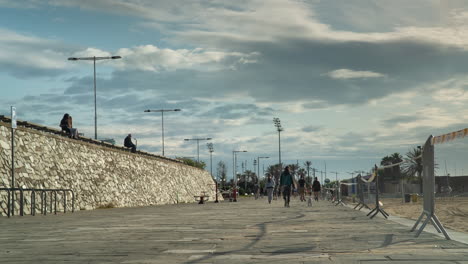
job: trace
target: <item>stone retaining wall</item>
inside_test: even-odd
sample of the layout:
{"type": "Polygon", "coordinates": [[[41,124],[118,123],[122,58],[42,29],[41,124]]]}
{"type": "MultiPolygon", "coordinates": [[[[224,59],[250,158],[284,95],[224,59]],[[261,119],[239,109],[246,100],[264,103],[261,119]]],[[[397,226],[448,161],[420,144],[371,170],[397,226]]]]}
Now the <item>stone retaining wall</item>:
{"type": "MultiPolygon", "coordinates": [[[[63,188],[72,189],[76,194],[75,208],[88,210],[103,207],[125,207],[194,202],[194,195],[198,195],[203,191],[214,198],[214,183],[209,172],[177,162],[140,155],[116,149],[96,145],[19,126],[15,133],[15,187],[34,188],[63,188]]],[[[0,122],[0,187],[10,187],[11,173],[11,131],[10,124],[0,122]]],[[[0,192],[0,214],[5,214],[6,202],[6,192],[0,192]]],[[[25,210],[29,214],[29,195],[27,193],[25,210]]],[[[18,202],[15,207],[19,208],[18,202]]]]}

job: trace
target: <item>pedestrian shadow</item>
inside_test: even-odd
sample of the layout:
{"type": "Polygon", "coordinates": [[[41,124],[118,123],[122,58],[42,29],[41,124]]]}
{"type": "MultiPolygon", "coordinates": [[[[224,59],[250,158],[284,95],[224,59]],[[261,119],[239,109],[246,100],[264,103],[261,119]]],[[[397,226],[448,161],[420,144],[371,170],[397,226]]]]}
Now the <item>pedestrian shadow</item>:
{"type": "MultiPolygon", "coordinates": [[[[299,219],[305,217],[303,213],[290,217],[284,219],[268,221],[254,225],[252,225],[258,227],[259,231],[258,233],[252,241],[240,249],[222,252],[204,256],[197,259],[185,262],[187,264],[191,264],[205,261],[218,256],[230,255],[231,254],[249,249],[255,246],[258,242],[262,240],[266,234],[267,224],[277,223],[281,222],[294,220],[299,219]]],[[[290,249],[283,249],[271,252],[270,254],[274,255],[283,254],[290,254],[297,253],[308,250],[313,249],[313,247],[308,247],[301,250],[294,249],[296,250],[290,249]]]]}

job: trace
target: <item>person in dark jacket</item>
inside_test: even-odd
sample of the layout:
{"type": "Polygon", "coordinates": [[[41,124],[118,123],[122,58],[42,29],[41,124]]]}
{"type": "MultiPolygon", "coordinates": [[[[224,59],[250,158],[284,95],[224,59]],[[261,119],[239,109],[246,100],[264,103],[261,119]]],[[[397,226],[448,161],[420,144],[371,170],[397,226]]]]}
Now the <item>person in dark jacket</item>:
{"type": "Polygon", "coordinates": [[[124,146],[128,148],[131,148],[131,152],[134,153],[136,152],[136,145],[134,144],[133,143],[131,139],[131,134],[127,134],[129,135],[125,138],[124,142],[124,146]]]}
{"type": "Polygon", "coordinates": [[[283,198],[285,201],[284,207],[289,207],[291,191],[292,189],[291,187],[295,188],[294,187],[294,183],[293,178],[289,170],[289,166],[286,166],[280,177],[280,186],[282,189],[283,194],[283,198]]]}
{"type": "Polygon", "coordinates": [[[62,128],[62,131],[64,131],[68,134],[70,138],[78,138],[78,132],[76,128],[73,128],[73,126],[72,117],[67,113],[65,113],[60,123],[60,127],[62,128]]]}
{"type": "Polygon", "coordinates": [[[68,113],[65,113],[60,123],[60,128],[61,126],[62,131],[65,131],[69,136],[70,134],[70,128],[69,119],[70,117],[68,113]]]}
{"type": "Polygon", "coordinates": [[[314,194],[314,200],[317,201],[318,201],[319,194],[321,190],[321,185],[316,176],[314,179],[314,181],[312,185],[312,191],[314,194]]]}

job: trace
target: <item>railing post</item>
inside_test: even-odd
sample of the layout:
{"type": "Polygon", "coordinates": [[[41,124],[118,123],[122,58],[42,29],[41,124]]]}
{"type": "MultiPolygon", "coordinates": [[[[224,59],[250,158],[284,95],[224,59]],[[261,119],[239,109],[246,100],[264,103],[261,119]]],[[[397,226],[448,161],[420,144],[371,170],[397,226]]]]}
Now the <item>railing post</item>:
{"type": "Polygon", "coordinates": [[[63,193],[63,197],[64,209],[64,213],[66,213],[67,205],[67,199],[66,190],[64,190],[63,193]]]}
{"type": "Polygon", "coordinates": [[[74,208],[75,198],[74,191],[70,189],[69,191],[72,193],[72,212],[73,214],[74,210],[75,206],[74,208]]]}
{"type": "Polygon", "coordinates": [[[11,200],[10,196],[11,194],[10,190],[7,189],[8,197],[7,208],[8,206],[7,212],[8,218],[10,217],[11,213],[11,207],[10,202],[11,204],[11,200]]]}
{"type": "Polygon", "coordinates": [[[49,190],[47,191],[50,191],[50,203],[49,212],[52,213],[53,211],[53,197],[52,193],[53,195],[52,191],[49,190]]]}
{"type": "Polygon", "coordinates": [[[54,192],[54,213],[56,216],[57,212],[57,193],[56,191],[52,191],[54,192]]]}
{"type": "Polygon", "coordinates": [[[47,214],[47,193],[44,189],[42,192],[42,210],[43,210],[42,214],[45,215],[47,214]]]}
{"type": "Polygon", "coordinates": [[[14,204],[15,196],[14,198],[15,193],[14,188],[11,188],[11,216],[14,216],[14,208],[15,208],[14,204]]]}
{"type": "Polygon", "coordinates": [[[31,194],[31,215],[34,216],[35,216],[35,211],[36,207],[35,202],[35,191],[36,190],[32,189],[31,194]]]}
{"type": "Polygon", "coordinates": [[[23,190],[20,186],[19,190],[20,192],[20,216],[24,216],[24,195],[23,190]]]}

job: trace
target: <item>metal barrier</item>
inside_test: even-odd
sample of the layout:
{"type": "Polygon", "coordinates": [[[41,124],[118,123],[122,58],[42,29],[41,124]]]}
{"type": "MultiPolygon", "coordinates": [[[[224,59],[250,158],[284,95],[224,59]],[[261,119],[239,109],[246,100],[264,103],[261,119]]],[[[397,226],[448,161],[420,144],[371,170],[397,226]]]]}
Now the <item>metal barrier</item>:
{"type": "Polygon", "coordinates": [[[435,166],[435,158],[433,140],[432,134],[427,140],[423,148],[422,156],[423,164],[423,205],[423,211],[416,222],[414,226],[412,227],[411,232],[415,231],[415,230],[421,222],[421,226],[414,236],[418,237],[430,221],[438,233],[443,233],[443,234],[447,240],[452,240],[448,234],[443,226],[435,214],[435,172],[434,174],[435,166]],[[425,216],[427,218],[423,221],[422,221],[425,216]]]}
{"type": "Polygon", "coordinates": [[[17,191],[19,191],[20,198],[19,201],[19,215],[24,217],[24,207],[25,201],[24,196],[24,192],[30,192],[30,214],[34,216],[36,213],[37,206],[36,205],[36,193],[39,193],[40,200],[40,213],[46,216],[48,208],[50,213],[57,214],[58,201],[58,197],[57,193],[63,193],[62,201],[63,199],[63,212],[66,213],[67,211],[67,193],[71,193],[71,211],[73,214],[75,207],[75,195],[72,189],[46,189],[24,188],[0,188],[0,191],[7,191],[7,216],[9,217],[14,215],[15,211],[15,205],[13,201],[17,191]],[[47,198],[48,194],[51,194],[48,202],[47,198]],[[49,202],[49,206],[47,203],[49,202]]]}
{"type": "MultiPolygon", "coordinates": [[[[375,192],[376,192],[375,197],[375,206],[367,215],[368,217],[369,215],[371,219],[377,215],[379,213],[380,213],[387,219],[389,215],[382,207],[381,209],[379,198],[379,182],[378,169],[379,169],[376,164],[375,167],[374,173],[375,181],[375,187],[376,185],[375,192]]],[[[372,180],[368,181],[371,182],[371,181],[372,180]]]]}
{"type": "Polygon", "coordinates": [[[335,206],[340,205],[345,206],[346,204],[342,201],[341,186],[341,182],[339,181],[337,181],[336,192],[336,200],[333,202],[335,202],[335,206]]]}
{"type": "Polygon", "coordinates": [[[362,177],[363,176],[359,175],[357,177],[357,190],[358,204],[353,208],[360,210],[365,207],[367,209],[371,210],[369,206],[366,204],[364,195],[366,184],[362,179],[362,177]]]}

